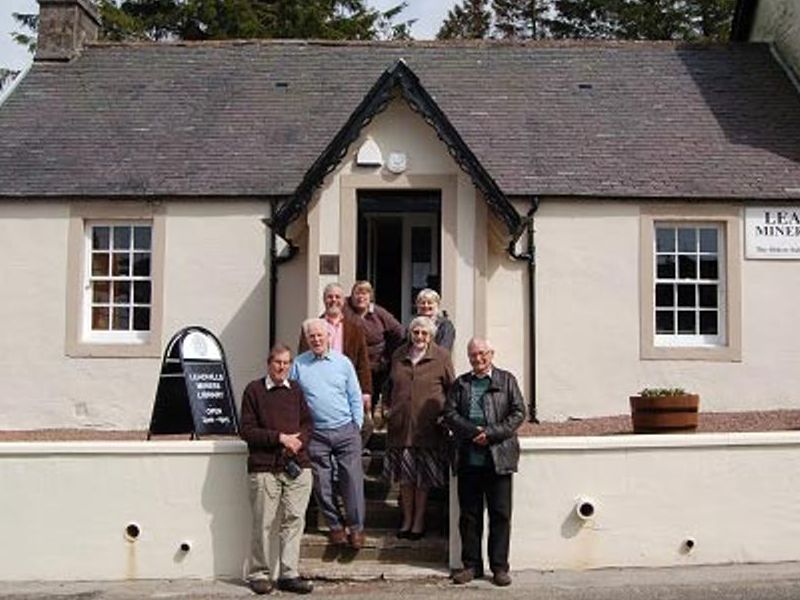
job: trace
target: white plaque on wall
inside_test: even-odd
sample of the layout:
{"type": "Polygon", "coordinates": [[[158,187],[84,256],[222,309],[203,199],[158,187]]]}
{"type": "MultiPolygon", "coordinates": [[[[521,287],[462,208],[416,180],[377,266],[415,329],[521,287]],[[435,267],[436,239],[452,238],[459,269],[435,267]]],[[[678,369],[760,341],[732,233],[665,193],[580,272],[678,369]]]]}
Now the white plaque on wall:
{"type": "Polygon", "coordinates": [[[745,257],[751,259],[787,259],[800,260],[800,206],[773,207],[745,207],[745,257]]]}

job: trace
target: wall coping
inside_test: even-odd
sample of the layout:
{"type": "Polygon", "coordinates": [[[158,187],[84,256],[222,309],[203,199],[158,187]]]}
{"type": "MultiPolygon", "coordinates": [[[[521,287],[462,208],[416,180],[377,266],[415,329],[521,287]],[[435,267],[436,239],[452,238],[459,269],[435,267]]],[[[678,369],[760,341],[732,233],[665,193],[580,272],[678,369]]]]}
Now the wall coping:
{"type": "Polygon", "coordinates": [[[590,450],[617,450],[622,451],[652,449],[679,449],[769,446],[793,446],[800,445],[800,431],[774,431],[770,432],[693,433],[685,434],[639,434],[604,436],[560,436],[520,437],[520,444],[523,452],[590,450]]]}
{"type": "MultiPolygon", "coordinates": [[[[554,436],[520,437],[521,450],[526,453],[540,452],[583,451],[602,450],[621,451],[654,449],[677,449],[770,446],[800,446],[800,431],[768,432],[615,435],[611,436],[554,436]]],[[[0,442],[0,456],[42,455],[158,455],[247,454],[247,445],[242,440],[146,441],[98,441],[0,442]]]]}
{"type": "Polygon", "coordinates": [[[184,441],[98,441],[4,442],[0,443],[0,456],[49,455],[178,455],[247,454],[247,446],[242,440],[188,440],[184,441]]]}

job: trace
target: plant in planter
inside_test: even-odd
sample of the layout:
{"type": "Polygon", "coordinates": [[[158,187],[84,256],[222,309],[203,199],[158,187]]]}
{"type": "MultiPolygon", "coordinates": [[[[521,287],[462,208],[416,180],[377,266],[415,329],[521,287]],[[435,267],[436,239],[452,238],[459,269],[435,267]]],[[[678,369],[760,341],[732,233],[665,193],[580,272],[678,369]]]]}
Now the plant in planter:
{"type": "Polygon", "coordinates": [[[630,397],[630,404],[634,433],[659,433],[692,431],[696,429],[698,421],[699,395],[687,393],[682,388],[645,388],[637,395],[630,397]]]}

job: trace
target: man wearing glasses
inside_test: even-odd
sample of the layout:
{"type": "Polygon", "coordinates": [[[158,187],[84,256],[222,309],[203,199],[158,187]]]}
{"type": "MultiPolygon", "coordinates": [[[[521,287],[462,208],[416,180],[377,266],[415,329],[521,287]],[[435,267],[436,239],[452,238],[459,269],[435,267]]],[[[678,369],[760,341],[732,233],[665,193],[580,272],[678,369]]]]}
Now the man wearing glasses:
{"type": "Polygon", "coordinates": [[[462,568],[453,574],[453,583],[463,584],[483,576],[482,540],[484,505],[488,509],[489,521],[488,556],[494,585],[507,586],[511,583],[508,562],[512,505],[512,473],[516,472],[520,453],[517,430],[524,421],[525,413],[524,401],[514,375],[493,365],[494,350],[487,340],[475,337],[468,342],[467,351],[472,370],[458,377],[448,393],[444,411],[445,421],[452,431],[456,442],[454,461],[460,510],[459,529],[462,545],[462,568]]]}

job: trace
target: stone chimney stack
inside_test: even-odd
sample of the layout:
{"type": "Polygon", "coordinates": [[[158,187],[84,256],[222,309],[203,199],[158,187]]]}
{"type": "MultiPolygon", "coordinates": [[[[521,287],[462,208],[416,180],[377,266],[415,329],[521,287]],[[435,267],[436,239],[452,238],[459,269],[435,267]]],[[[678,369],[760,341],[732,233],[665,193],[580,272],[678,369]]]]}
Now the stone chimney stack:
{"type": "Polygon", "coordinates": [[[95,41],[98,36],[100,21],[99,12],[91,0],[39,0],[40,11],[39,16],[37,49],[34,61],[68,61],[79,54],[84,44],[95,41]]]}

